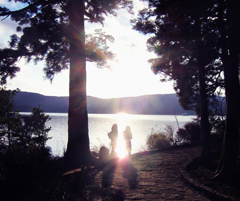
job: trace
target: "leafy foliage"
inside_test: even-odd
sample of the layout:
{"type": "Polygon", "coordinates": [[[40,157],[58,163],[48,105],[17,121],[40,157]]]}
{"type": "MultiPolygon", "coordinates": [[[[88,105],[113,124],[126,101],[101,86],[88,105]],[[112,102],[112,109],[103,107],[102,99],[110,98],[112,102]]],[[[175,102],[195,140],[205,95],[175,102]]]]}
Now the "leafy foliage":
{"type": "Polygon", "coordinates": [[[86,47],[87,61],[94,62],[94,60],[97,64],[97,67],[109,67],[108,64],[108,60],[113,60],[115,56],[110,50],[109,52],[109,47],[105,44],[107,44],[107,41],[112,42],[114,42],[114,38],[110,35],[108,35],[100,29],[96,29],[94,34],[87,34],[86,37],[86,47]]]}
{"type": "Polygon", "coordinates": [[[153,73],[161,75],[161,81],[174,80],[174,89],[179,97],[179,101],[182,107],[186,110],[194,109],[200,115],[200,101],[198,67],[201,61],[205,68],[205,77],[207,85],[207,92],[209,104],[214,104],[213,100],[217,90],[223,86],[223,78],[221,74],[223,70],[223,64],[220,59],[221,55],[221,47],[219,31],[219,18],[218,14],[222,8],[214,1],[206,1],[198,4],[194,1],[190,0],[179,1],[173,0],[154,1],[148,0],[148,7],[139,12],[138,18],[132,20],[133,28],[145,34],[149,34],[150,36],[147,42],[148,50],[154,52],[158,57],[149,60],[153,73]],[[196,19],[196,13],[201,13],[200,19],[200,29],[196,19]],[[199,50],[198,45],[198,41],[203,41],[203,46],[199,50]],[[203,56],[204,60],[199,61],[199,51],[203,56]],[[199,7],[196,5],[202,5],[199,7]]]}
{"type": "Polygon", "coordinates": [[[0,94],[0,149],[0,188],[4,189],[3,197],[9,200],[23,200],[26,195],[33,197],[40,192],[42,193],[42,188],[46,187],[47,182],[56,172],[60,167],[57,168],[57,163],[56,158],[51,155],[51,149],[46,146],[46,141],[49,139],[48,134],[51,128],[46,126],[46,122],[50,120],[49,116],[44,114],[42,110],[38,107],[36,108],[32,108],[32,114],[28,116],[21,116],[18,111],[14,111],[14,103],[12,99],[19,90],[11,91],[1,87],[0,94]],[[42,184],[43,180],[46,183],[42,184]]]}
{"type": "Polygon", "coordinates": [[[172,140],[168,138],[170,137],[165,134],[167,133],[161,132],[155,132],[152,130],[151,134],[147,136],[147,138],[146,143],[149,150],[159,149],[160,148],[169,147],[171,145],[170,141],[172,140]]]}
{"type": "Polygon", "coordinates": [[[184,141],[186,142],[195,143],[199,143],[201,138],[200,127],[200,125],[198,123],[194,122],[189,122],[184,125],[184,128],[179,128],[179,129],[176,134],[177,134],[177,136],[178,140],[184,142],[184,141]]]}
{"type": "MultiPolygon", "coordinates": [[[[70,6],[69,6],[72,0],[65,1],[61,0],[55,0],[50,2],[46,0],[42,1],[22,0],[18,0],[19,3],[23,3],[23,8],[18,10],[12,11],[5,7],[0,7],[0,16],[10,16],[12,20],[18,24],[16,30],[18,33],[11,36],[9,43],[9,48],[0,49],[1,80],[1,84],[6,84],[6,77],[14,77],[15,73],[19,71],[20,67],[16,66],[17,59],[22,57],[26,59],[28,62],[32,60],[36,63],[45,60],[45,66],[44,70],[47,78],[52,80],[55,74],[69,67],[70,58],[71,52],[69,44],[73,37],[69,31],[70,23],[69,14],[72,12],[70,6]]],[[[86,49],[82,50],[88,61],[92,61],[97,62],[98,65],[105,66],[107,60],[113,58],[113,54],[108,50],[107,41],[113,42],[113,38],[97,29],[95,34],[91,34],[87,36],[86,45],[86,49]]],[[[131,13],[132,7],[132,1],[128,0],[114,1],[116,0],[110,0],[106,2],[93,0],[91,1],[84,1],[85,5],[85,20],[92,22],[98,22],[102,23],[104,20],[104,15],[111,14],[116,15],[116,9],[125,8],[131,13]]]]}
{"type": "Polygon", "coordinates": [[[7,146],[11,147],[13,145],[18,145],[22,147],[29,147],[30,145],[34,145],[40,147],[45,147],[47,139],[51,139],[47,136],[52,127],[46,127],[46,122],[52,119],[48,115],[44,114],[43,110],[40,109],[40,107],[32,108],[32,113],[28,116],[21,115],[18,111],[13,111],[14,104],[12,99],[17,92],[17,90],[15,91],[5,90],[3,87],[0,92],[1,99],[0,104],[0,142],[2,146],[7,146]]]}
{"type": "Polygon", "coordinates": [[[12,99],[18,90],[12,91],[2,88],[0,92],[0,115],[1,125],[0,129],[1,133],[0,156],[0,188],[2,193],[1,195],[6,201],[25,200],[35,200],[39,201],[54,200],[70,200],[74,199],[77,200],[81,199],[88,200],[92,200],[96,195],[99,197],[109,197],[112,201],[120,192],[114,189],[105,190],[96,185],[92,185],[93,178],[96,173],[96,169],[93,170],[89,167],[81,167],[82,171],[75,177],[70,176],[70,179],[66,179],[67,176],[62,176],[64,169],[63,159],[52,155],[50,147],[46,147],[46,141],[49,139],[48,134],[51,128],[46,126],[46,122],[50,120],[49,116],[44,114],[40,107],[32,108],[32,113],[29,115],[20,115],[18,111],[14,111],[14,103],[12,99]]]}
{"type": "Polygon", "coordinates": [[[40,109],[40,107],[35,107],[37,108],[32,108],[32,112],[31,115],[27,115],[22,117],[23,120],[22,133],[20,133],[20,137],[21,136],[25,139],[20,141],[24,142],[22,141],[28,142],[28,144],[34,144],[37,146],[41,147],[45,147],[47,140],[51,138],[47,137],[48,133],[51,129],[51,127],[47,127],[46,124],[47,121],[51,120],[50,116],[49,118],[49,115],[44,114],[43,110],[40,109]]]}
{"type": "MultiPolygon", "coordinates": [[[[109,14],[116,15],[116,9],[125,8],[131,13],[132,7],[132,0],[109,0],[105,1],[97,0],[50,0],[17,0],[18,3],[22,3],[23,8],[18,10],[12,11],[4,7],[0,7],[0,16],[9,17],[18,24],[17,31],[19,35],[16,34],[12,36],[8,48],[0,49],[0,64],[1,69],[4,67],[8,73],[14,68],[19,58],[25,58],[27,62],[32,60],[36,63],[40,61],[45,61],[44,71],[47,79],[53,80],[55,74],[60,72],[64,69],[70,68],[69,98],[68,123],[68,143],[65,157],[67,165],[69,163],[69,169],[77,167],[82,163],[95,163],[96,161],[90,153],[88,130],[88,122],[86,100],[86,61],[96,61],[98,66],[107,65],[107,60],[112,59],[114,55],[109,51],[107,41],[113,41],[111,36],[97,30],[95,35],[88,35],[86,38],[85,27],[85,21],[103,23],[105,15],[109,14]]],[[[6,83],[7,73],[0,77],[2,83],[6,83]]],[[[16,70],[11,74],[15,75],[16,70]]]]}
{"type": "Polygon", "coordinates": [[[11,91],[4,88],[1,88],[0,91],[0,144],[1,146],[7,144],[7,145],[11,145],[14,138],[17,134],[17,131],[21,124],[21,122],[19,114],[17,111],[13,111],[14,104],[12,98],[13,100],[14,95],[19,91],[17,90],[11,91]]]}

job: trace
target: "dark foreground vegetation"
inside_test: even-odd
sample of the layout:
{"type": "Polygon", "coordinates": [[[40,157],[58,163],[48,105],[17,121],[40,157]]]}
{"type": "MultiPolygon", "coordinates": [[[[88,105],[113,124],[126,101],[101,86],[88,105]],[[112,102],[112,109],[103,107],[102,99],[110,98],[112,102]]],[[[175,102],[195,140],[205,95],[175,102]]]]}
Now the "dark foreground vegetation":
{"type": "Polygon", "coordinates": [[[0,91],[0,177],[1,200],[17,201],[20,200],[28,201],[33,200],[40,200],[44,201],[51,200],[90,200],[96,195],[109,198],[111,200],[115,197],[121,195],[121,191],[114,189],[102,189],[98,186],[92,184],[92,180],[97,172],[97,167],[83,166],[78,167],[82,170],[75,174],[68,174],[64,176],[66,170],[63,157],[52,156],[51,148],[46,146],[46,141],[49,139],[48,134],[51,128],[46,126],[46,122],[51,119],[39,107],[33,108],[31,115],[26,116],[20,115],[18,111],[13,110],[14,107],[13,98],[17,91],[5,90],[3,87],[0,91]]]}
{"type": "Polygon", "coordinates": [[[239,68],[240,40],[238,36],[240,32],[240,17],[239,12],[240,6],[236,1],[226,0],[186,0],[182,1],[174,0],[164,0],[154,1],[148,0],[148,7],[140,11],[138,17],[132,20],[133,28],[138,31],[149,36],[147,43],[148,50],[155,53],[156,57],[149,60],[151,64],[151,68],[155,74],[160,74],[161,81],[174,80],[174,88],[179,98],[179,102],[185,110],[194,109],[197,115],[200,119],[201,144],[202,148],[198,163],[199,164],[207,167],[212,165],[213,161],[211,141],[211,134],[213,130],[217,130],[216,123],[216,119],[218,122],[218,126],[224,122],[225,129],[223,133],[223,137],[222,150],[220,160],[214,176],[216,179],[233,181],[237,179],[238,171],[239,139],[239,104],[240,100],[239,79],[239,68]],[[222,94],[226,99],[226,105],[216,100],[216,95],[222,94]],[[223,113],[222,107],[226,107],[226,117],[223,113]],[[217,119],[216,116],[225,116],[221,119],[217,119]]]}
{"type": "MultiPolygon", "coordinates": [[[[52,156],[51,148],[46,146],[46,141],[49,139],[48,134],[51,128],[46,127],[46,123],[50,118],[39,108],[32,108],[32,114],[28,116],[21,116],[18,112],[13,110],[13,104],[12,99],[17,91],[9,91],[1,89],[1,133],[0,137],[1,142],[0,151],[0,183],[1,195],[4,200],[40,200],[91,200],[95,197],[100,197],[104,200],[124,200],[124,194],[121,189],[107,188],[101,187],[94,183],[94,178],[103,166],[100,164],[97,166],[80,166],[76,174],[66,173],[64,161],[63,157],[52,156]]],[[[176,136],[174,138],[174,127],[167,124],[163,131],[154,131],[148,136],[146,144],[148,150],[153,150],[186,144],[200,143],[201,138],[199,125],[197,121],[188,123],[182,128],[178,129],[176,136]]],[[[239,183],[232,183],[212,180],[217,165],[219,161],[219,154],[216,154],[214,160],[214,166],[210,167],[204,167],[193,165],[189,166],[189,171],[194,178],[211,187],[218,188],[223,192],[227,189],[234,196],[238,196],[239,192],[235,189],[239,187],[239,183]]],[[[222,135],[219,129],[218,132],[212,133],[212,142],[221,144],[222,135]]],[[[99,157],[98,152],[94,156],[99,157]]],[[[217,144],[217,148],[222,147],[217,144]]]]}
{"type": "MultiPolygon", "coordinates": [[[[156,58],[149,60],[154,73],[160,73],[162,81],[173,80],[175,90],[179,98],[179,102],[185,110],[195,110],[200,122],[201,153],[196,167],[215,168],[214,179],[223,182],[238,184],[239,180],[239,110],[240,94],[239,86],[240,24],[240,5],[237,1],[227,0],[162,0],[154,1],[148,0],[148,6],[139,12],[138,17],[132,21],[133,28],[150,37],[147,42],[148,50],[156,53],[156,58]],[[217,168],[214,165],[212,138],[212,132],[219,133],[223,138],[222,149],[217,168]],[[216,99],[216,95],[223,95],[226,99],[226,106],[216,99]],[[226,110],[226,114],[221,113],[226,110]]],[[[0,83],[2,87],[6,83],[8,78],[13,78],[20,69],[19,59],[24,58],[28,62],[32,60],[36,62],[44,60],[46,65],[43,69],[47,78],[52,80],[55,74],[65,69],[70,68],[68,123],[68,146],[64,157],[71,170],[89,162],[93,164],[97,161],[91,154],[89,144],[87,107],[86,102],[86,61],[96,62],[99,67],[107,66],[107,60],[113,59],[114,55],[108,48],[107,41],[113,42],[113,38],[98,29],[95,34],[85,35],[84,21],[103,23],[105,15],[110,14],[116,15],[116,10],[120,8],[126,9],[132,14],[133,1],[129,0],[111,0],[107,3],[103,1],[70,0],[66,1],[60,0],[17,0],[16,2],[22,3],[22,8],[12,11],[4,6],[0,6],[0,16],[4,19],[9,17],[17,23],[16,33],[10,37],[9,46],[0,50],[0,83]]],[[[50,177],[40,177],[42,170],[49,169],[49,175],[62,174],[61,159],[57,159],[51,156],[50,150],[45,147],[49,129],[43,126],[48,119],[39,108],[32,109],[33,116],[27,117],[20,116],[17,112],[12,110],[11,101],[7,101],[9,96],[5,94],[0,100],[4,102],[1,106],[1,184],[3,195],[18,200],[24,198],[29,201],[27,189],[34,189],[42,195],[49,195],[42,182],[48,185],[53,183],[47,181],[50,177]],[[9,185],[13,185],[12,191],[20,194],[9,193],[9,185]],[[27,174],[15,174],[19,170],[27,174]],[[35,160],[37,156],[41,160],[35,160]],[[19,177],[18,182],[14,181],[19,177]]],[[[51,196],[45,196],[51,199],[67,199],[78,200],[79,196],[87,199],[87,195],[92,195],[84,188],[89,185],[77,182],[89,175],[82,170],[78,179],[61,183],[63,179],[52,179],[54,186],[46,189],[53,189],[51,196]]],[[[199,137],[190,135],[188,129],[178,131],[181,140],[155,135],[151,137],[150,146],[177,145],[182,142],[181,138],[184,137],[188,143],[198,141],[199,137]]],[[[39,195],[39,199],[44,199],[39,195]]]]}

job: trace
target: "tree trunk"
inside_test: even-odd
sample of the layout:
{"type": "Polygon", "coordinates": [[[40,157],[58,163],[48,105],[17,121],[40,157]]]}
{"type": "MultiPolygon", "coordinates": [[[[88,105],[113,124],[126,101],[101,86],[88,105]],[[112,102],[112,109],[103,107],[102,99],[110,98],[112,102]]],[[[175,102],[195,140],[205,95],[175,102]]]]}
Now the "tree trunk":
{"type": "Polygon", "coordinates": [[[226,88],[227,98],[227,106],[226,127],[224,135],[221,158],[218,169],[216,172],[215,178],[219,178],[221,179],[233,181],[237,179],[237,161],[239,149],[238,144],[238,131],[239,125],[238,127],[239,119],[239,88],[238,67],[239,41],[239,30],[238,28],[240,24],[238,20],[239,20],[238,7],[238,2],[229,0],[227,1],[228,15],[229,37],[229,43],[230,61],[225,78],[226,82],[228,83],[226,88]]]}
{"type": "MultiPolygon", "coordinates": [[[[224,10],[225,12],[226,6],[225,0],[220,0],[219,3],[218,17],[219,21],[219,29],[221,34],[220,38],[220,42],[222,51],[221,55],[221,59],[223,63],[224,76],[225,78],[229,77],[228,74],[229,59],[228,52],[229,49],[227,39],[226,23],[224,19],[225,17],[224,10]]],[[[228,88],[228,82],[226,78],[225,80],[225,89],[227,88],[228,88]]],[[[227,100],[227,95],[226,90],[225,90],[225,95],[227,100]]]]}
{"type": "Polygon", "coordinates": [[[69,0],[69,12],[70,26],[68,31],[69,35],[68,34],[70,45],[70,72],[69,95],[68,125],[68,141],[66,154],[65,156],[67,168],[70,169],[76,168],[83,164],[87,163],[92,159],[89,146],[88,125],[88,121],[86,87],[86,67],[85,44],[85,39],[84,16],[84,0],[69,0]]]}
{"type": "Polygon", "coordinates": [[[198,69],[199,71],[200,99],[200,119],[201,128],[202,146],[201,154],[200,156],[199,163],[204,165],[208,165],[212,163],[211,151],[210,136],[210,125],[208,117],[209,117],[208,112],[208,104],[206,91],[205,76],[205,66],[200,64],[198,69]]]}
{"type": "Polygon", "coordinates": [[[196,11],[195,15],[196,29],[196,35],[195,33],[196,41],[196,53],[198,64],[199,89],[200,91],[200,120],[201,130],[202,144],[202,148],[200,157],[199,162],[200,164],[207,165],[211,164],[212,160],[211,154],[210,133],[210,125],[209,121],[208,104],[206,87],[205,78],[205,56],[205,52],[204,45],[202,40],[202,36],[201,23],[200,18],[202,17],[201,14],[204,11],[203,6],[203,2],[198,0],[197,2],[196,0],[196,11]]]}

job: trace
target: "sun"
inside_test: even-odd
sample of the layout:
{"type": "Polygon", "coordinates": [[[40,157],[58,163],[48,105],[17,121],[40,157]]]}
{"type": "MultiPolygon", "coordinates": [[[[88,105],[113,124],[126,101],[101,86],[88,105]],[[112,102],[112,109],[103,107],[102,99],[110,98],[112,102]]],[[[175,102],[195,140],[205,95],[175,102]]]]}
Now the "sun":
{"type": "Polygon", "coordinates": [[[117,117],[119,121],[118,128],[119,133],[118,134],[118,140],[117,144],[118,143],[116,148],[116,152],[119,158],[123,158],[126,157],[126,152],[127,154],[125,142],[123,138],[123,131],[125,130],[126,126],[126,121],[128,117],[128,114],[123,112],[117,114],[117,117]]]}
{"type": "Polygon", "coordinates": [[[118,140],[118,144],[116,150],[116,152],[119,158],[123,158],[126,157],[126,152],[125,143],[123,139],[124,138],[118,140]]]}

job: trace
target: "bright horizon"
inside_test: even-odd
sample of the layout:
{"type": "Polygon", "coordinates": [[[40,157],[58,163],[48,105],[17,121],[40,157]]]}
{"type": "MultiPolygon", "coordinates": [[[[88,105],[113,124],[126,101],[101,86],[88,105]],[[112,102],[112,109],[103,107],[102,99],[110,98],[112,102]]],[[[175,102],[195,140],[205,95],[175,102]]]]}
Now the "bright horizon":
{"type": "MultiPolygon", "coordinates": [[[[115,38],[115,42],[109,45],[112,52],[116,54],[117,61],[111,62],[111,68],[98,69],[94,63],[87,62],[87,96],[91,96],[101,98],[106,98],[129,97],[156,94],[170,94],[175,93],[172,82],[160,83],[160,75],[154,75],[147,60],[156,57],[156,55],[147,51],[146,43],[147,37],[132,29],[130,22],[132,16],[124,10],[118,10],[118,17],[108,15],[105,20],[104,25],[93,23],[94,24],[85,23],[86,30],[86,34],[91,33],[96,29],[101,29],[107,34],[111,35],[115,38]]],[[[65,70],[55,76],[52,83],[48,80],[44,79],[44,75],[43,70],[44,64],[39,62],[36,66],[32,63],[27,64],[23,59],[20,62],[21,71],[12,80],[8,79],[7,89],[14,89],[18,88],[22,91],[37,93],[48,96],[69,96],[69,70],[65,70]]],[[[15,33],[15,24],[8,18],[0,22],[0,48],[6,47],[9,40],[9,36],[15,33]]],[[[142,9],[144,7],[144,3],[138,0],[134,0],[134,11],[136,16],[138,10],[142,9]]],[[[5,0],[0,0],[0,5],[9,5],[10,3],[5,0]]]]}

